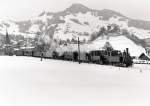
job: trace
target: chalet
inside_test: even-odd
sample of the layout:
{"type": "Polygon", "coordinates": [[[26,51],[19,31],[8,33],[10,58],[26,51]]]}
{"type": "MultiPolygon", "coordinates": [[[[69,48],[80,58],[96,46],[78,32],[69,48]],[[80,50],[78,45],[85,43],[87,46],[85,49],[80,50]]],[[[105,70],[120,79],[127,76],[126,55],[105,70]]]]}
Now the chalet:
{"type": "Polygon", "coordinates": [[[150,60],[150,57],[143,53],[139,56],[140,61],[141,60],[150,60]]]}

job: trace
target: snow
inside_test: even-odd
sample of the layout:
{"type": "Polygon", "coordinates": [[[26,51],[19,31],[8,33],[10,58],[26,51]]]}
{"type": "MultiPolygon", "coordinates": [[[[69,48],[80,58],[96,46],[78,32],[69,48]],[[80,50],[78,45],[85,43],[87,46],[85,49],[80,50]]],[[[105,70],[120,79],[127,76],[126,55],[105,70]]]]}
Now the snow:
{"type": "Polygon", "coordinates": [[[30,29],[29,28],[29,32],[36,32],[34,33],[39,32],[40,32],[39,26],[37,25],[32,25],[30,29]]]}
{"type": "MultiPolygon", "coordinates": [[[[146,30],[133,27],[129,27],[128,24],[129,19],[127,18],[122,17],[118,16],[111,17],[110,19],[105,21],[106,20],[101,20],[101,16],[95,16],[92,12],[88,12],[84,14],[83,13],[71,14],[64,16],[66,17],[61,17],[62,20],[65,20],[65,23],[62,23],[57,26],[58,32],[55,32],[54,37],[56,36],[61,39],[66,40],[68,36],[69,40],[70,39],[74,36],[72,35],[78,36],[79,34],[83,36],[85,31],[87,33],[90,35],[95,32],[98,32],[103,25],[105,27],[110,24],[115,24],[119,25],[121,29],[127,29],[131,34],[135,34],[139,39],[145,39],[150,38],[150,30],[146,30]],[[79,23],[72,21],[72,19],[78,20],[79,23]],[[120,20],[120,19],[125,19],[121,21],[120,20]],[[67,31],[67,33],[64,32],[67,31]],[[84,24],[87,23],[89,24],[84,24]]],[[[88,36],[84,38],[87,39],[88,36]]]]}
{"type": "Polygon", "coordinates": [[[78,36],[81,35],[83,39],[88,39],[89,36],[85,36],[84,32],[85,33],[88,33],[90,35],[94,32],[95,32],[99,31],[100,27],[101,26],[103,25],[101,20],[99,20],[99,17],[97,17],[93,16],[91,12],[87,12],[86,14],[78,13],[74,15],[70,14],[72,15],[68,15],[63,18],[64,17],[62,17],[65,21],[65,23],[62,23],[58,25],[57,30],[59,31],[55,32],[54,37],[55,38],[59,38],[64,40],[68,38],[69,39],[70,39],[74,36],[78,36]],[[77,23],[71,20],[73,19],[78,20],[79,23],[77,23]],[[89,25],[86,25],[85,22],[88,22],[89,25]],[[68,33],[65,33],[66,32],[68,33]]]}
{"type": "Polygon", "coordinates": [[[105,21],[109,24],[114,24],[114,23],[118,25],[122,28],[126,28],[124,29],[128,28],[128,19],[127,19],[124,21],[120,21],[118,20],[124,17],[115,16],[117,17],[113,17],[108,20],[110,21],[105,21]]]}
{"type": "Polygon", "coordinates": [[[49,15],[45,14],[42,16],[40,16],[32,19],[33,24],[34,23],[40,20],[44,23],[46,23],[47,25],[48,20],[52,19],[53,17],[53,15],[49,15]]]}
{"type": "Polygon", "coordinates": [[[106,21],[105,25],[106,23],[109,24],[113,24],[114,23],[120,26],[121,29],[127,29],[130,33],[135,35],[136,36],[140,39],[145,39],[150,38],[150,32],[149,34],[150,30],[146,30],[133,27],[129,27],[128,25],[128,21],[130,20],[126,19],[125,21],[119,21],[119,19],[123,18],[121,17],[115,16],[117,17],[113,17],[108,20],[110,21],[106,21]]]}
{"type": "Polygon", "coordinates": [[[66,61],[56,60],[43,59],[43,61],[40,61],[40,58],[24,57],[18,57],[14,56],[10,57],[5,56],[1,56],[0,59],[1,68],[0,69],[0,104],[3,106],[149,106],[150,102],[149,100],[150,96],[150,82],[149,84],[150,78],[150,65],[135,65],[129,68],[121,68],[117,67],[100,65],[88,64],[83,63],[81,64],[66,61]]]}
{"type": "Polygon", "coordinates": [[[134,28],[135,27],[131,27],[127,29],[129,30],[129,31],[134,34],[140,39],[146,39],[150,38],[150,30],[146,30],[134,28]]]}

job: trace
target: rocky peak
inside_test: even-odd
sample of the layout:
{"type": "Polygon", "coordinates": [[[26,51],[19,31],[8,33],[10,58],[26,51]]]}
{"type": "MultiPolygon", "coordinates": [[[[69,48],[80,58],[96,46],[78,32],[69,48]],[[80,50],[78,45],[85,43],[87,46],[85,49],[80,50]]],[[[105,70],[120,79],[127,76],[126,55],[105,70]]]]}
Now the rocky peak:
{"type": "Polygon", "coordinates": [[[81,4],[77,3],[76,4],[72,4],[69,8],[66,9],[67,12],[76,13],[80,12],[85,13],[89,11],[90,9],[87,7],[81,4]]]}

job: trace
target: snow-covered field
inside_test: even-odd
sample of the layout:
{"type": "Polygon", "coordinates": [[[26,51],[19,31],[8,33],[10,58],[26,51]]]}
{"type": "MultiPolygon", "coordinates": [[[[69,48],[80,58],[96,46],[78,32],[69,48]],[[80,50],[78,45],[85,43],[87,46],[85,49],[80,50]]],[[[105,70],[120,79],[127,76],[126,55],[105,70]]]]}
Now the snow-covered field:
{"type": "Polygon", "coordinates": [[[150,106],[150,65],[135,65],[131,68],[121,68],[117,67],[100,65],[88,64],[83,63],[81,64],[66,61],[45,59],[42,61],[40,61],[40,58],[24,57],[18,57],[14,56],[10,57],[5,56],[1,56],[0,59],[0,105],[3,106],[150,106]]]}

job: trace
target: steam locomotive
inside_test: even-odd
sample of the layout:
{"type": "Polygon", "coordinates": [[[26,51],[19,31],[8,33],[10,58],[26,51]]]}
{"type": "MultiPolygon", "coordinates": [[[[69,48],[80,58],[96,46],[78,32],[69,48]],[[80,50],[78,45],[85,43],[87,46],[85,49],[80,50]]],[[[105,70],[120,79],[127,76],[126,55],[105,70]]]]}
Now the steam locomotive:
{"type": "Polygon", "coordinates": [[[108,65],[107,64],[118,66],[122,66],[127,67],[132,66],[133,62],[132,58],[129,53],[128,51],[128,47],[126,50],[127,51],[121,52],[117,50],[113,50],[109,51],[110,50],[105,50],[99,51],[101,50],[97,51],[98,50],[94,51],[91,51],[89,55],[90,55],[91,59],[90,61],[93,63],[104,64],[108,65]]]}

